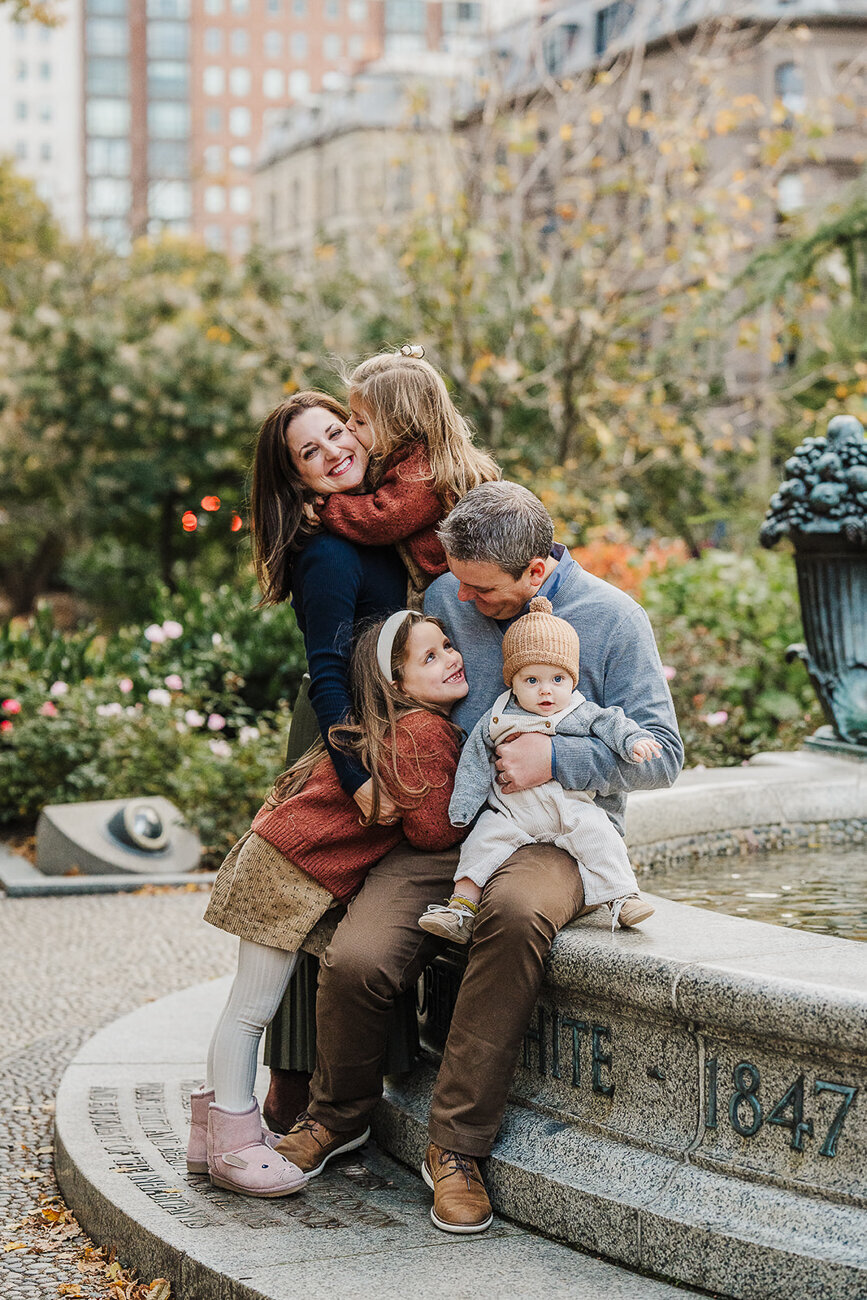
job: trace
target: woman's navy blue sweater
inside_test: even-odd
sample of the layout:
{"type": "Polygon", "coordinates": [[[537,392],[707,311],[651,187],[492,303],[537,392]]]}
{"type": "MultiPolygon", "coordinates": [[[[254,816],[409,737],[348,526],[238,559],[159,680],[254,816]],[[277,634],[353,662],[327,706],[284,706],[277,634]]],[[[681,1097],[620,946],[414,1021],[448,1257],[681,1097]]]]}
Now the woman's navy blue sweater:
{"type": "Polygon", "coordinates": [[[345,720],[350,711],[349,666],[353,627],[360,620],[382,618],[405,605],[408,575],[393,547],[358,546],[335,535],[320,531],[309,538],[294,562],[292,578],[292,603],[304,641],[311,682],[310,699],[343,789],[351,796],[369,777],[359,762],[328,745],[328,727],[345,720]]]}

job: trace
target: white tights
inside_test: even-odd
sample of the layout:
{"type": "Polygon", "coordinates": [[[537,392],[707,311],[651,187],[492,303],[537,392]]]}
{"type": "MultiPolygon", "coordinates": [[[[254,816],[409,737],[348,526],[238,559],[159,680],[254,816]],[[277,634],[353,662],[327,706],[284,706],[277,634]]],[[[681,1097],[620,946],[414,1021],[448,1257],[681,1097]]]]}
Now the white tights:
{"type": "Polygon", "coordinates": [[[238,1112],[248,1110],[253,1100],[258,1046],[262,1033],[275,1014],[297,963],[298,954],[240,939],[237,973],[226,1004],[212,1036],[207,1059],[206,1089],[214,1088],[216,1104],[225,1109],[238,1112]]]}

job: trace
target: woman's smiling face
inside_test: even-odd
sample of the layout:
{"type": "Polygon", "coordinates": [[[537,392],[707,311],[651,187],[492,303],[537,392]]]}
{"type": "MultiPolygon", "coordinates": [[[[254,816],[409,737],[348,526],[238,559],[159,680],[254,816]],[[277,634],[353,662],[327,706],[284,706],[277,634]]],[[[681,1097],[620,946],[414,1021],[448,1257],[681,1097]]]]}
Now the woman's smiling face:
{"type": "Polygon", "coordinates": [[[358,439],[335,414],[323,407],[316,407],[300,412],[291,422],[286,435],[292,462],[304,486],[316,495],[328,495],[357,488],[362,482],[367,468],[368,454],[358,439]]]}

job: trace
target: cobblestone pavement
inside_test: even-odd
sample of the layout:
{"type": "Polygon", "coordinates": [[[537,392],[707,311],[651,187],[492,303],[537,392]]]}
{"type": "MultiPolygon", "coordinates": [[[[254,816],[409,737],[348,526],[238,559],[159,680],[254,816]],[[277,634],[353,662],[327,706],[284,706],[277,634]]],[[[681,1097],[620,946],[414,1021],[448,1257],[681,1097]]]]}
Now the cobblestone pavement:
{"type": "MultiPolygon", "coordinates": [[[[236,940],[200,921],[207,897],[204,892],[173,891],[151,895],[124,894],[73,898],[9,899],[0,894],[0,988],[4,992],[0,1040],[0,1225],[13,1225],[39,1208],[41,1195],[58,1193],[52,1169],[53,1099],[64,1070],[83,1042],[103,1025],[145,1003],[195,983],[230,973],[234,966],[236,940]]],[[[39,1255],[25,1250],[0,1252],[0,1300],[56,1300],[63,1294],[91,1299],[115,1295],[100,1278],[88,1281],[73,1259],[87,1239],[75,1238],[76,1251],[49,1249],[39,1255]]]]}

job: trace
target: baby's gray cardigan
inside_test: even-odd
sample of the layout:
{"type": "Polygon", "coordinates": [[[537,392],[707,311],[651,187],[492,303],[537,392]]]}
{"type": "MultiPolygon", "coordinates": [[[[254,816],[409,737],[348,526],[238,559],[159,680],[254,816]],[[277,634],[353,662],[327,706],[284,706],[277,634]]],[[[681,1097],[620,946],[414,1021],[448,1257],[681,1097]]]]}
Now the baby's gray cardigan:
{"type": "MultiPolygon", "coordinates": [[[[496,771],[492,766],[493,747],[490,737],[491,708],[480,719],[464,745],[455,777],[455,788],[449,807],[449,819],[454,826],[466,826],[487,800],[496,771]]],[[[617,707],[604,709],[586,699],[557,724],[556,735],[585,736],[593,734],[626,761],[633,763],[631,752],[636,740],[650,736],[617,707]]],[[[510,713],[523,714],[522,710],[512,698],[506,705],[504,716],[510,713]]]]}
{"type": "MultiPolygon", "coordinates": [[[[555,569],[537,593],[550,598],[554,614],[572,623],[580,637],[580,676],[578,687],[587,698],[606,708],[616,706],[659,741],[663,753],[651,762],[636,764],[622,761],[599,738],[561,736],[554,739],[557,779],[565,789],[597,791],[597,801],[623,835],[626,791],[671,786],[683,764],[683,749],[668,687],[647,615],[629,596],[587,572],[564,550],[555,569]]],[[[432,583],[425,596],[425,612],[440,619],[464,657],[469,685],[468,695],[455,706],[450,718],[469,733],[502,691],[502,641],[506,625],[482,615],[472,602],[459,602],[457,580],[449,572],[432,583]]]]}

